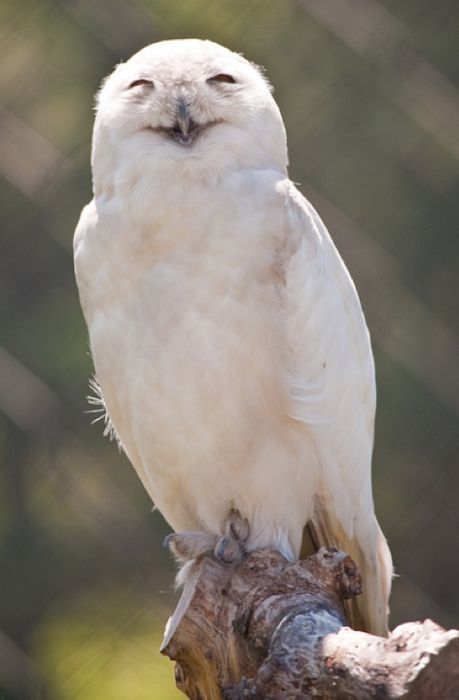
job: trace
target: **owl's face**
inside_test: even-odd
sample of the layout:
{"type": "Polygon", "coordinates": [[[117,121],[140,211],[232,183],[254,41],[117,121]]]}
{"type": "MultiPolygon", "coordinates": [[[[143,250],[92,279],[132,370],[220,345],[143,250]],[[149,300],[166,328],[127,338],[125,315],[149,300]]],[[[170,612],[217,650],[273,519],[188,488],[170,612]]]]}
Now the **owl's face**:
{"type": "Polygon", "coordinates": [[[278,108],[272,97],[269,85],[258,68],[240,56],[213,42],[192,39],[160,42],[147,47],[119,66],[103,85],[98,98],[94,140],[93,164],[96,178],[98,166],[120,158],[144,159],[144,167],[157,168],[168,163],[185,164],[193,161],[200,166],[224,169],[233,165],[252,167],[272,167],[285,170],[287,158],[284,127],[278,108]]]}

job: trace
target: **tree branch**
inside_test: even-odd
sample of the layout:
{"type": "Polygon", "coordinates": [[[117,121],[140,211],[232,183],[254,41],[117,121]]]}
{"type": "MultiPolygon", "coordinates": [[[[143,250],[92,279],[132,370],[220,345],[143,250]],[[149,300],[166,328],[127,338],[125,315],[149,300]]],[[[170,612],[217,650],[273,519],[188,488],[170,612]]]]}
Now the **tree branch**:
{"type": "Polygon", "coordinates": [[[397,627],[386,640],[346,628],[343,601],[360,593],[360,576],[352,560],[340,551],[322,548],[316,554],[301,562],[289,562],[273,549],[253,552],[241,562],[229,565],[220,563],[210,556],[201,556],[186,585],[178,609],[167,630],[162,652],[176,661],[176,684],[191,700],[260,700],[300,698],[393,699],[425,700],[459,698],[459,631],[447,631],[430,621],[409,623],[397,627]]]}

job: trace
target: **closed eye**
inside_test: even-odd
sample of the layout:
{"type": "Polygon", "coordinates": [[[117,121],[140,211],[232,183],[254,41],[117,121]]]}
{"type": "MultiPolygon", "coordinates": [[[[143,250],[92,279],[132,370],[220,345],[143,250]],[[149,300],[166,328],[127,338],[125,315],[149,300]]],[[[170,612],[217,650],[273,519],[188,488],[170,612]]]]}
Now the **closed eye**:
{"type": "Polygon", "coordinates": [[[213,82],[236,83],[236,80],[231,75],[222,73],[208,78],[206,82],[213,82]]]}
{"type": "Polygon", "coordinates": [[[141,78],[141,79],[134,80],[129,86],[129,89],[139,86],[149,86],[154,87],[154,84],[152,80],[145,79],[141,78]]]}

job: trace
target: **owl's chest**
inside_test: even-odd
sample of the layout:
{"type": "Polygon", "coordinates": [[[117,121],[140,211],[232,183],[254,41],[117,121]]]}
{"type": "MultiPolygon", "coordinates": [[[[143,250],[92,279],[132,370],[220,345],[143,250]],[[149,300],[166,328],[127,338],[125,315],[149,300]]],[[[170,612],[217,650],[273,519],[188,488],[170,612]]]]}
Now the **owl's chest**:
{"type": "Polygon", "coordinates": [[[210,415],[221,414],[219,423],[228,425],[232,419],[230,414],[259,409],[259,405],[279,392],[278,380],[281,376],[282,326],[279,297],[279,276],[274,246],[259,227],[229,219],[202,218],[200,225],[196,216],[192,226],[184,219],[170,223],[169,235],[166,224],[160,223],[148,242],[141,231],[135,239],[132,229],[128,236],[114,236],[102,255],[91,282],[91,319],[89,323],[92,351],[97,374],[110,412],[123,433],[122,423],[139,426],[139,414],[146,414],[159,431],[168,416],[193,426],[210,420],[210,415]]]}
{"type": "Polygon", "coordinates": [[[158,260],[148,261],[148,256],[139,260],[137,265],[130,257],[133,251],[120,252],[118,260],[105,262],[99,271],[104,300],[94,314],[90,328],[93,353],[97,354],[115,355],[119,363],[145,363],[152,367],[157,367],[158,381],[166,374],[165,363],[175,366],[176,373],[184,362],[192,372],[209,374],[212,369],[228,373],[231,363],[254,352],[262,356],[266,344],[273,346],[280,330],[279,298],[276,274],[265,261],[248,260],[242,245],[239,250],[201,241],[194,245],[185,245],[166,254],[158,260]],[[107,353],[107,344],[113,349],[107,353]]]}

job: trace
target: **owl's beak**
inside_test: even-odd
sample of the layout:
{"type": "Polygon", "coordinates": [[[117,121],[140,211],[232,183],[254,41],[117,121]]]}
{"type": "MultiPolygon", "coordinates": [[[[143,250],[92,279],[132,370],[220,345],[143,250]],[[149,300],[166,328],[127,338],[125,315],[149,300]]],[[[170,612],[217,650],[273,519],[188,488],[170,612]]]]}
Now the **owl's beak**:
{"type": "Polygon", "coordinates": [[[194,140],[197,134],[200,130],[200,127],[195,123],[191,117],[188,105],[183,96],[178,99],[177,106],[176,121],[169,133],[173,136],[176,141],[182,145],[190,145],[194,140]]]}
{"type": "Polygon", "coordinates": [[[190,146],[200,134],[206,129],[215,126],[221,122],[219,120],[201,124],[196,123],[191,116],[188,105],[183,97],[180,97],[177,102],[176,121],[172,127],[159,127],[152,129],[155,131],[160,131],[164,132],[182,146],[190,146]]]}
{"type": "Polygon", "coordinates": [[[177,118],[177,122],[182,134],[187,135],[190,130],[190,123],[191,119],[188,106],[183,98],[180,98],[178,102],[177,118]]]}

